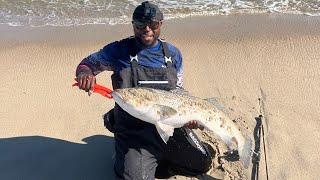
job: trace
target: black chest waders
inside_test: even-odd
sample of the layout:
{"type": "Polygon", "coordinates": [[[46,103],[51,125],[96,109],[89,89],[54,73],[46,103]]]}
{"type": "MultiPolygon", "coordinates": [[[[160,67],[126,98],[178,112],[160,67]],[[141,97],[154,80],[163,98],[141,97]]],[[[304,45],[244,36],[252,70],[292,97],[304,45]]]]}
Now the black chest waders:
{"type": "MultiPolygon", "coordinates": [[[[176,174],[194,176],[206,173],[209,169],[212,160],[207,147],[203,145],[193,131],[187,128],[179,128],[175,129],[174,134],[165,145],[157,131],[154,125],[140,120],[130,115],[122,109],[116,104],[113,110],[114,124],[112,128],[115,138],[115,149],[116,153],[114,170],[115,168],[116,179],[132,179],[136,180],[145,179],[152,180],[156,177],[161,178],[166,178],[176,174]]],[[[146,87],[165,90],[171,90],[176,88],[177,80],[177,72],[173,65],[166,42],[160,40],[163,51],[166,67],[159,68],[149,67],[143,67],[138,65],[139,59],[135,46],[135,39],[131,37],[130,59],[131,67],[124,69],[118,73],[112,74],[112,83],[114,89],[136,87],[146,87]]]]}

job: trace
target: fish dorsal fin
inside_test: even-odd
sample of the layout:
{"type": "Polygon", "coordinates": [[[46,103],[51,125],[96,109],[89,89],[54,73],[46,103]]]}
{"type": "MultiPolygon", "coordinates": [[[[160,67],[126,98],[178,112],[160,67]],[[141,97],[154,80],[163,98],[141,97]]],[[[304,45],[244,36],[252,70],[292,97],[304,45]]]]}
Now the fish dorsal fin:
{"type": "Polygon", "coordinates": [[[225,111],[225,107],[221,104],[217,98],[208,98],[204,99],[204,100],[212,104],[220,110],[223,111],[225,111]]]}
{"type": "Polygon", "coordinates": [[[177,110],[175,110],[175,109],[168,106],[157,104],[153,105],[157,107],[155,108],[158,112],[160,116],[160,119],[164,119],[168,118],[177,114],[177,110]]]}
{"type": "Polygon", "coordinates": [[[155,124],[157,130],[160,136],[165,143],[167,143],[167,140],[168,142],[170,136],[173,136],[174,131],[174,127],[160,122],[159,122],[155,124]]]}

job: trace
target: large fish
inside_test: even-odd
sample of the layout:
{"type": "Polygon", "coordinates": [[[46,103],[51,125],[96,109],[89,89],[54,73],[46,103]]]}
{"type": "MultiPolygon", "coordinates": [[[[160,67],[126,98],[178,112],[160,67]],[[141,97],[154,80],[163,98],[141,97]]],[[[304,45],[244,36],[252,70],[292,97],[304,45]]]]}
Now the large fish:
{"type": "Polygon", "coordinates": [[[141,120],[154,124],[161,138],[166,142],[168,141],[169,137],[173,135],[174,128],[178,128],[183,126],[191,120],[196,120],[198,124],[203,126],[210,131],[220,137],[227,145],[231,145],[234,141],[237,145],[240,158],[245,168],[248,167],[251,155],[252,142],[251,142],[250,138],[243,136],[237,127],[227,115],[213,104],[208,101],[184,93],[180,93],[176,90],[172,91],[166,91],[147,88],[126,88],[124,89],[118,89],[113,91],[112,94],[114,100],[121,108],[133,116],[141,120]]]}

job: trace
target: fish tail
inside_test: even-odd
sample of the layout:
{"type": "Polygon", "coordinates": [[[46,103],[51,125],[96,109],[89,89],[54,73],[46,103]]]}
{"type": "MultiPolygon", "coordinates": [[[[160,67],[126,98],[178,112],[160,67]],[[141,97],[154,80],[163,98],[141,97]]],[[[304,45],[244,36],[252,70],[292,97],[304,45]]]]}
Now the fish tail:
{"type": "Polygon", "coordinates": [[[239,147],[239,153],[240,159],[246,169],[248,168],[251,156],[252,146],[252,142],[250,138],[245,136],[243,145],[239,147]]]}

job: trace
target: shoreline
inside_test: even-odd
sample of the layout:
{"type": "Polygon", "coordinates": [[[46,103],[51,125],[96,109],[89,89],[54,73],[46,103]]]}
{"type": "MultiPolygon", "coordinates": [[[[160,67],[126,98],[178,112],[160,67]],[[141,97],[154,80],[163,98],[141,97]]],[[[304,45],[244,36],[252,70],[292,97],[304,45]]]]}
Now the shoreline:
{"type": "MultiPolygon", "coordinates": [[[[219,36],[223,35],[230,36],[261,36],[259,35],[269,36],[280,35],[319,34],[320,22],[319,17],[299,15],[275,14],[246,14],[242,15],[214,16],[189,17],[185,18],[164,20],[161,37],[167,39],[171,39],[168,37],[177,35],[186,36],[190,33],[194,33],[190,38],[202,36],[203,32],[212,31],[213,35],[210,36],[219,36]],[[200,35],[196,33],[200,31],[200,35]]],[[[133,34],[131,24],[107,25],[101,25],[62,26],[25,27],[27,26],[16,27],[5,25],[0,25],[0,31],[3,35],[0,41],[1,45],[4,42],[9,44],[14,43],[52,43],[57,44],[88,43],[106,42],[117,40],[116,38],[108,37],[115,33],[117,37],[125,38],[133,34]]]]}

